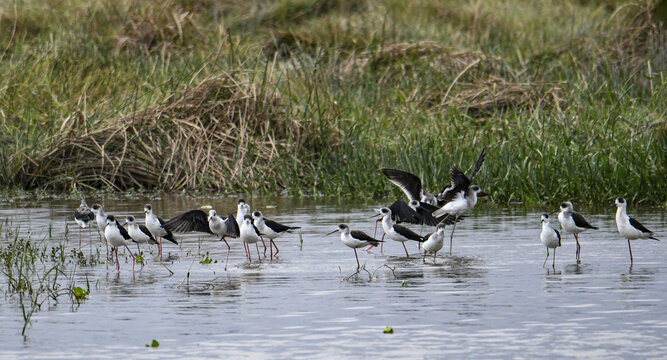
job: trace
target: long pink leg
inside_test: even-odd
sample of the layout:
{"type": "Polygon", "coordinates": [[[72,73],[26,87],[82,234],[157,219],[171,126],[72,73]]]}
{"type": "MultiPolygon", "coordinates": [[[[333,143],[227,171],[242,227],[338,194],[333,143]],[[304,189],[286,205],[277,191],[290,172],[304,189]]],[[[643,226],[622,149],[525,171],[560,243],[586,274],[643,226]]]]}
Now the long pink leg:
{"type": "Polygon", "coordinates": [[[458,215],[455,219],[450,237],[450,256],[452,255],[452,251],[453,237],[454,231],[457,223],[458,217],[458,215]]]}
{"type": "Polygon", "coordinates": [[[258,243],[256,243],[257,252],[258,256],[258,260],[261,265],[261,259],[258,246],[258,243]]]}
{"type": "Polygon", "coordinates": [[[115,248],[116,261],[117,267],[117,272],[121,271],[120,270],[120,267],[118,257],[118,248],[115,248]]]}
{"type": "Polygon", "coordinates": [[[406,256],[409,257],[409,254],[405,245],[405,242],[402,242],[404,249],[406,253],[406,256]]]}
{"type": "Polygon", "coordinates": [[[90,241],[89,246],[89,250],[91,257],[92,255],[92,231],[90,225],[89,228],[89,241],[90,241]]]}
{"type": "Polygon", "coordinates": [[[355,253],[355,257],[357,261],[357,270],[361,269],[360,268],[360,265],[357,253],[356,248],[353,248],[353,249],[355,253]]]}
{"type": "Polygon", "coordinates": [[[251,264],[252,263],[251,254],[249,250],[249,248],[248,244],[244,242],[244,246],[246,249],[246,253],[249,264],[251,264]]]}
{"type": "Polygon", "coordinates": [[[125,246],[126,248],[132,257],[133,261],[133,275],[135,271],[135,269],[136,258],[130,249],[126,244],[125,246]]]}
{"type": "Polygon", "coordinates": [[[224,241],[228,248],[224,270],[227,271],[227,265],[230,252],[230,248],[231,249],[228,243],[224,238],[224,235],[221,240],[224,241]]]}
{"type": "Polygon", "coordinates": [[[267,248],[265,244],[265,243],[264,239],[260,236],[260,238],[262,241],[264,248],[264,256],[265,256],[267,248]]]}
{"type": "Polygon", "coordinates": [[[162,238],[160,235],[159,240],[158,251],[161,262],[162,260],[162,238]]]}
{"type": "Polygon", "coordinates": [[[269,240],[272,242],[274,247],[276,248],[276,252],[275,252],[274,256],[278,256],[277,255],[279,252],[279,250],[276,243],[275,243],[273,239],[269,240]]]}
{"type": "Polygon", "coordinates": [[[274,240],[270,239],[270,246],[269,244],[270,252],[270,259],[273,260],[273,241],[274,240]]]}

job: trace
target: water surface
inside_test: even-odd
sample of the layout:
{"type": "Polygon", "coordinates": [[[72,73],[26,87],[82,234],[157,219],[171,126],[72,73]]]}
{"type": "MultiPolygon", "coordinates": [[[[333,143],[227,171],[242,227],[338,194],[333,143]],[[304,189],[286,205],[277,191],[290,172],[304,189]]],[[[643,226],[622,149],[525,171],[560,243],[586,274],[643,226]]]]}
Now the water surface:
{"type": "MultiPolygon", "coordinates": [[[[361,358],[380,355],[392,358],[526,358],[547,357],[572,358],[663,358],[667,357],[666,243],[650,241],[633,241],[634,267],[630,269],[627,243],[617,234],[612,209],[589,209],[587,219],[601,230],[582,233],[582,265],[576,265],[573,236],[564,234],[562,247],[557,250],[556,268],[541,268],[546,249],[539,242],[540,212],[521,208],[494,209],[481,207],[457,226],[452,257],[444,251],[424,265],[416,244],[408,244],[412,257],[407,259],[399,242],[387,241],[382,254],[379,249],[358,252],[366,270],[354,276],[356,265],[353,251],[342,244],[338,235],[324,236],[342,222],[373,235],[373,207],[350,201],[316,199],[264,198],[248,201],[268,218],[303,228],[302,233],[277,239],[280,250],[277,260],[247,265],[241,244],[233,239],[228,271],[222,270],[227,247],[210,236],[198,234],[179,235],[180,246],[165,244],[166,265],[176,273],[172,275],[152,259],[132,277],[131,265],[124,256],[119,275],[113,265],[71,266],[77,285],[91,283],[91,295],[78,307],[66,301],[45,308],[34,315],[25,337],[21,335],[23,320],[16,296],[6,294],[0,304],[0,358],[226,358],[361,358]],[[199,264],[202,253],[219,263],[199,264]],[[154,338],[160,342],[160,348],[145,348],[154,338]],[[383,334],[384,327],[392,326],[395,334],[383,334]]],[[[56,243],[67,240],[67,247],[78,247],[78,231],[72,215],[79,201],[71,199],[11,199],[0,204],[0,214],[31,239],[56,243]]],[[[207,204],[222,214],[235,211],[236,198],[197,198],[166,195],[159,198],[89,199],[89,204],[100,202],[110,215],[134,215],[143,222],[143,204],[150,202],[158,215],[165,219],[207,204]]],[[[665,213],[657,209],[629,211],[665,240],[665,213]]],[[[93,233],[95,249],[102,249],[97,234],[93,233]]],[[[3,294],[7,289],[5,276],[0,275],[3,294]]]]}

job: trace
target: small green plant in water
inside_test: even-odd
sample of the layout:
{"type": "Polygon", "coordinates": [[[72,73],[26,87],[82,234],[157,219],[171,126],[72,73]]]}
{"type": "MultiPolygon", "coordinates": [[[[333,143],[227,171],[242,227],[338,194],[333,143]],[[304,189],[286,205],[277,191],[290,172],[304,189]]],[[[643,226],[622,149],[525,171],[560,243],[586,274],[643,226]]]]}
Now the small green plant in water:
{"type": "Polygon", "coordinates": [[[383,333],[388,334],[392,334],[394,333],[394,329],[392,327],[388,326],[383,330],[383,333]]]}
{"type": "Polygon", "coordinates": [[[214,260],[209,257],[209,253],[208,252],[204,255],[202,255],[202,260],[200,260],[200,264],[206,264],[217,263],[217,260],[214,260]]]}
{"type": "Polygon", "coordinates": [[[143,264],[145,259],[144,258],[141,254],[137,253],[135,255],[135,262],[138,263],[143,264]]]}
{"type": "Polygon", "coordinates": [[[404,279],[401,284],[401,287],[408,287],[408,284],[404,279]]]}
{"type": "Polygon", "coordinates": [[[87,297],[89,293],[89,292],[80,287],[76,287],[76,286],[72,288],[72,292],[77,300],[85,300],[87,297]]]}
{"type": "Polygon", "coordinates": [[[152,344],[145,344],[145,347],[150,347],[155,348],[159,347],[160,344],[159,343],[156,339],[153,339],[151,343],[152,344]]]}

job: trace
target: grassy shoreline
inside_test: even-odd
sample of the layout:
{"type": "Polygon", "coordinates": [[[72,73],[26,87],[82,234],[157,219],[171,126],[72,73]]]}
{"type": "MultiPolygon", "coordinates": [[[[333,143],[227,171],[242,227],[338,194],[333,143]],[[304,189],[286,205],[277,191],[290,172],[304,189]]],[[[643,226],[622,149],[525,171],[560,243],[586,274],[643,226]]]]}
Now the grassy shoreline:
{"type": "Polygon", "coordinates": [[[636,204],[667,205],[667,51],[664,19],[660,18],[662,2],[595,1],[566,3],[554,1],[531,3],[515,0],[492,2],[417,1],[409,6],[397,1],[374,2],[297,0],[241,2],[171,1],[159,5],[146,1],[61,1],[25,0],[0,4],[0,31],[12,36],[0,36],[0,187],[45,191],[77,191],[137,189],[302,195],[385,196],[399,193],[380,175],[378,168],[395,167],[419,174],[428,190],[438,190],[449,181],[447,172],[454,163],[468,170],[484,146],[490,152],[477,180],[500,203],[543,204],[565,198],[598,205],[620,194],[636,204]]]}

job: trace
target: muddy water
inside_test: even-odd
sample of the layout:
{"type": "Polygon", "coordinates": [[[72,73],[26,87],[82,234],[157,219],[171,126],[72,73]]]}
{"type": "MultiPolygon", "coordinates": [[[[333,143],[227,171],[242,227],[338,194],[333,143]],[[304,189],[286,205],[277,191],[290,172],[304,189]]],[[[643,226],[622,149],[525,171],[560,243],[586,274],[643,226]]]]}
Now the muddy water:
{"type": "MultiPolygon", "coordinates": [[[[222,270],[227,247],[208,235],[178,235],[180,245],[165,244],[166,265],[176,274],[172,275],[148,254],[147,264],[133,275],[129,257],[122,257],[119,275],[112,265],[70,266],[77,285],[91,284],[90,297],[77,307],[66,301],[46,307],[34,315],[25,337],[21,335],[23,320],[17,297],[6,294],[0,302],[0,358],[239,358],[363,358],[379,354],[393,358],[533,358],[537,357],[580,358],[667,358],[667,242],[634,241],[635,267],[630,268],[627,244],[616,232],[612,209],[587,209],[587,219],[601,229],[582,234],[582,265],[576,265],[574,239],[567,235],[557,253],[555,269],[541,268],[546,249],[539,243],[539,212],[520,208],[494,209],[481,207],[457,227],[453,255],[439,254],[435,265],[430,258],[424,265],[415,243],[408,246],[412,257],[407,259],[399,243],[388,241],[383,250],[358,251],[366,270],[354,276],[356,265],[353,251],[342,244],[338,235],[324,236],[342,222],[373,235],[372,207],[349,201],[313,199],[257,199],[250,202],[254,209],[261,209],[268,218],[303,228],[302,233],[278,238],[278,260],[246,263],[242,245],[233,239],[228,271],[222,270]],[[146,348],[153,338],[159,341],[159,348],[146,348]],[[206,251],[212,264],[199,263],[206,251]],[[394,328],[394,334],[383,334],[386,325],[394,328]]],[[[32,239],[56,243],[67,240],[67,247],[78,247],[78,229],[71,216],[79,201],[68,199],[14,199],[0,203],[0,219],[6,218],[32,239]]],[[[109,214],[134,215],[143,221],[142,206],[149,201],[158,215],[165,219],[207,204],[224,214],[235,210],[236,198],[198,198],[171,196],[149,199],[138,197],[119,199],[89,199],[89,204],[100,202],[109,214]]],[[[630,209],[631,213],[666,241],[665,213],[658,209],[630,209]]],[[[105,255],[97,234],[92,234],[94,249],[105,255]]],[[[7,288],[5,276],[0,275],[3,294],[7,288]]],[[[82,240],[88,241],[88,232],[82,232],[82,240]]]]}

